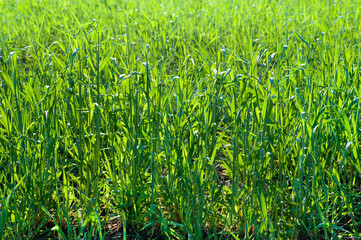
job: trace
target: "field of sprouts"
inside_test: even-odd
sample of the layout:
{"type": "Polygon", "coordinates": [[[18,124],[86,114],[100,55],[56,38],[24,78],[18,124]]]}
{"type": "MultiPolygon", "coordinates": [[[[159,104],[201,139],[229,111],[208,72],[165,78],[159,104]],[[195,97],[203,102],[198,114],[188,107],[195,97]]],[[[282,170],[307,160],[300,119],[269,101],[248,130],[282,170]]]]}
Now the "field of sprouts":
{"type": "Polygon", "coordinates": [[[246,0],[98,0],[0,0],[0,239],[215,239],[359,239],[361,235],[361,107],[361,14],[360,1],[246,0]]]}

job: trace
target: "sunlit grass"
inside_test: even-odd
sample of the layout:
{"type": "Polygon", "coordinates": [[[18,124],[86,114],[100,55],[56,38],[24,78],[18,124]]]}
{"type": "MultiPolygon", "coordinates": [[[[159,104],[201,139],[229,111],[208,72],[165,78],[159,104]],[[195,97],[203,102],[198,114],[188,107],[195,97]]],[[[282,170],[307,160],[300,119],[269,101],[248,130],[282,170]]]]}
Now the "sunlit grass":
{"type": "Polygon", "coordinates": [[[169,239],[323,239],[359,238],[361,231],[360,97],[360,56],[361,13],[358,1],[239,1],[179,1],[113,1],[70,1],[0,0],[0,239],[30,239],[44,237],[70,239],[107,239],[115,231],[126,239],[153,239],[158,237],[169,239]]]}

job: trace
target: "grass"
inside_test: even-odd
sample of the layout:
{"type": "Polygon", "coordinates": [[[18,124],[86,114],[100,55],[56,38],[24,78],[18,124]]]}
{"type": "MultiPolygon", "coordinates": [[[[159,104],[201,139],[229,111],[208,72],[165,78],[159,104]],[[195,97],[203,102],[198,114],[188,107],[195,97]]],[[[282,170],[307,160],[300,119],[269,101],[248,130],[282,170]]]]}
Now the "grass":
{"type": "Polygon", "coordinates": [[[360,136],[361,10],[358,1],[305,1],[295,0],[273,1],[246,0],[242,1],[225,0],[193,1],[188,0],[150,1],[78,0],[68,1],[0,0],[0,239],[30,239],[51,238],[74,239],[111,239],[113,233],[125,239],[342,239],[359,238],[361,233],[361,165],[360,136]]]}

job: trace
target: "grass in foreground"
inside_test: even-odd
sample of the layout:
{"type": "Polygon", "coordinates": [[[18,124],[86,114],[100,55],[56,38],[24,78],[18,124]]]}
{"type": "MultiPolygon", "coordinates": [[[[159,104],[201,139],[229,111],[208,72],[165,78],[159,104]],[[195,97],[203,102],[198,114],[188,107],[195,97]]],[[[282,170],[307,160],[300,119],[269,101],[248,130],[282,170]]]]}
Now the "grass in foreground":
{"type": "Polygon", "coordinates": [[[76,239],[106,238],[115,230],[124,238],[205,239],[343,239],[360,237],[361,227],[360,98],[360,28],[361,12],[358,1],[319,1],[315,3],[294,0],[278,1],[179,1],[112,1],[43,1],[27,0],[19,1],[1,0],[0,8],[0,239],[29,239],[43,236],[76,239]]]}

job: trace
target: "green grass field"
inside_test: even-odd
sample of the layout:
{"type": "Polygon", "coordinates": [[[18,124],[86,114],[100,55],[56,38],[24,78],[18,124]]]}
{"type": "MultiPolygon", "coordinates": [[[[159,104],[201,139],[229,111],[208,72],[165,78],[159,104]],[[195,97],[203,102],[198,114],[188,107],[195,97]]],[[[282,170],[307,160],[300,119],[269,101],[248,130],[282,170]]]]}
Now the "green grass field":
{"type": "Polygon", "coordinates": [[[284,239],[357,239],[361,237],[361,117],[360,113],[361,39],[361,1],[311,1],[211,0],[207,1],[177,0],[101,0],[0,0],[0,239],[284,239]]]}

